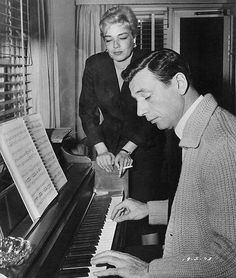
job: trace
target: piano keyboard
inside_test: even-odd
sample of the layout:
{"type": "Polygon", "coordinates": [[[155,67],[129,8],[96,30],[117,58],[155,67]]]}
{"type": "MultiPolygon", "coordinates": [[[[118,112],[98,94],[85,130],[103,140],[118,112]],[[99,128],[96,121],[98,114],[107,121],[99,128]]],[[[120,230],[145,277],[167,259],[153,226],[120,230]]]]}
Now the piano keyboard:
{"type": "Polygon", "coordinates": [[[117,223],[110,219],[111,213],[116,205],[122,201],[122,195],[109,197],[107,196],[95,196],[85,216],[84,220],[77,230],[74,234],[71,244],[67,252],[57,277],[62,278],[68,278],[83,277],[96,278],[92,273],[98,270],[105,269],[105,266],[99,267],[91,266],[90,261],[93,256],[103,251],[111,249],[117,223]]]}

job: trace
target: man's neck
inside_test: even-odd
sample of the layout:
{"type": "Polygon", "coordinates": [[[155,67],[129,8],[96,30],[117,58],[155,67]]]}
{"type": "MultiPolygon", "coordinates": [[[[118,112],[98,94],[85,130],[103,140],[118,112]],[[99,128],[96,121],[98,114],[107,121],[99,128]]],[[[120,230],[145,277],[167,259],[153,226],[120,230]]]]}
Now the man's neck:
{"type": "Polygon", "coordinates": [[[190,87],[189,86],[188,90],[184,96],[185,100],[185,102],[183,114],[184,116],[184,114],[189,108],[197,99],[200,95],[194,88],[190,87]]]}

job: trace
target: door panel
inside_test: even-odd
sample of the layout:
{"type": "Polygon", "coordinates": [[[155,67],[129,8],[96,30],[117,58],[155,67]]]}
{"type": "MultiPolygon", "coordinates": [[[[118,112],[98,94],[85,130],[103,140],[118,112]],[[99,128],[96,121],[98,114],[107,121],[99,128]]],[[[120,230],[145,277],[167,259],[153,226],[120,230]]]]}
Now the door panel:
{"type": "Polygon", "coordinates": [[[195,82],[195,86],[201,94],[212,93],[215,97],[220,105],[232,111],[233,107],[233,98],[229,87],[230,81],[229,69],[230,67],[230,60],[228,54],[229,53],[228,48],[229,46],[226,39],[231,34],[227,27],[231,16],[224,16],[224,14],[218,11],[214,14],[213,12],[189,11],[176,11],[175,15],[174,38],[174,42],[173,49],[182,54],[188,61],[192,70],[192,74],[195,82]]]}

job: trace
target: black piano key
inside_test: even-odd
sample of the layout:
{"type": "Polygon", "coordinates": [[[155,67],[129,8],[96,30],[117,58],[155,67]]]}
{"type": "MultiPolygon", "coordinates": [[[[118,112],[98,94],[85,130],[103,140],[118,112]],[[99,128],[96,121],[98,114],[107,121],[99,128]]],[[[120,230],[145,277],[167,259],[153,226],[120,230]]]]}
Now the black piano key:
{"type": "Polygon", "coordinates": [[[91,261],[78,261],[75,263],[70,262],[66,263],[63,263],[63,268],[73,268],[77,267],[75,268],[84,267],[90,267],[92,266],[90,262],[91,261]]]}
{"type": "Polygon", "coordinates": [[[64,269],[60,270],[58,278],[59,277],[71,278],[82,277],[88,277],[89,272],[89,268],[79,268],[75,269],[64,269]]]}
{"type": "Polygon", "coordinates": [[[84,269],[91,266],[90,261],[96,251],[96,246],[98,245],[104,224],[106,220],[106,216],[111,199],[104,198],[97,200],[91,205],[87,214],[84,220],[80,226],[79,225],[74,234],[70,245],[64,257],[63,263],[61,264],[60,277],[86,277],[84,269]],[[79,275],[77,276],[68,276],[70,275],[79,275]],[[82,273],[83,276],[78,276],[82,273]]]}
{"type": "Polygon", "coordinates": [[[72,249],[72,248],[69,249],[67,255],[82,254],[88,253],[92,254],[96,251],[96,247],[94,246],[89,247],[89,246],[86,248],[82,247],[84,248],[77,247],[76,249],[76,247],[72,249]]]}
{"type": "Polygon", "coordinates": [[[66,260],[72,260],[76,259],[78,260],[83,259],[83,260],[87,259],[91,259],[92,258],[92,254],[90,253],[85,254],[79,253],[81,254],[74,254],[70,256],[71,255],[67,255],[66,258],[66,260]]]}
{"type": "Polygon", "coordinates": [[[86,251],[94,252],[96,251],[96,247],[95,246],[91,246],[87,245],[86,247],[82,246],[83,247],[79,246],[74,246],[69,248],[68,253],[68,254],[72,253],[70,254],[86,251]]]}
{"type": "Polygon", "coordinates": [[[90,261],[92,256],[89,258],[79,258],[81,259],[73,258],[66,258],[63,264],[63,268],[69,268],[81,266],[82,267],[91,266],[91,265],[90,261]]]}
{"type": "Polygon", "coordinates": [[[93,238],[95,239],[89,239],[85,240],[87,239],[81,240],[83,239],[78,240],[74,240],[71,244],[73,245],[71,246],[80,246],[80,244],[85,243],[92,245],[97,245],[98,241],[98,238],[93,238]]]}
{"type": "Polygon", "coordinates": [[[92,239],[99,239],[99,238],[101,235],[100,231],[99,233],[83,234],[81,236],[81,234],[77,236],[73,237],[72,243],[73,242],[80,241],[84,239],[86,240],[87,238],[87,240],[92,239]]]}
{"type": "Polygon", "coordinates": [[[66,258],[75,257],[79,256],[78,255],[78,254],[82,256],[92,255],[96,252],[92,251],[88,250],[89,251],[83,250],[85,251],[75,252],[73,253],[69,252],[66,256],[66,258]]]}
{"type": "Polygon", "coordinates": [[[74,243],[76,242],[71,243],[70,247],[69,247],[68,251],[72,249],[73,251],[73,249],[82,248],[88,248],[95,247],[95,244],[91,243],[91,241],[87,242],[82,242],[78,244],[74,243]]]}

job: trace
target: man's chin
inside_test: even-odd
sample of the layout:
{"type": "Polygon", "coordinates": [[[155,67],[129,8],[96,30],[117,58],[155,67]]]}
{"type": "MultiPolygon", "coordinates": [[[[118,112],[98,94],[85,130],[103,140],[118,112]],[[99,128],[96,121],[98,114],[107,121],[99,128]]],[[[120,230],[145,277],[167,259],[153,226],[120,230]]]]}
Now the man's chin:
{"type": "Polygon", "coordinates": [[[168,128],[167,127],[160,123],[155,123],[155,124],[159,130],[163,130],[168,128]]]}

